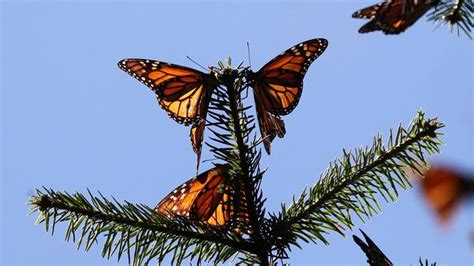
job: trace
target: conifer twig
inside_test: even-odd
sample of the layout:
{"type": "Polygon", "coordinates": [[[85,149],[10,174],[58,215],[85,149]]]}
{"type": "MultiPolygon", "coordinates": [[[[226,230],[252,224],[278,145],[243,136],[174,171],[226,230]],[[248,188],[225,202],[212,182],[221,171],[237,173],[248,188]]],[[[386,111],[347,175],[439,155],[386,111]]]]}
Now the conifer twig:
{"type": "Polygon", "coordinates": [[[331,231],[335,231],[343,235],[344,228],[352,228],[354,223],[351,217],[355,215],[363,221],[381,210],[375,195],[380,194],[386,201],[390,200],[394,201],[398,195],[397,186],[406,189],[411,185],[408,176],[405,171],[406,166],[418,172],[427,165],[424,154],[426,152],[431,154],[439,151],[441,143],[437,130],[445,126],[435,119],[425,120],[423,111],[420,111],[407,130],[400,126],[394,135],[391,129],[387,149],[383,146],[381,134],[375,137],[371,147],[360,148],[353,151],[343,151],[343,157],[334,161],[322,175],[317,183],[309,189],[305,189],[299,197],[293,199],[291,206],[287,207],[283,203],[282,210],[277,214],[272,214],[270,235],[272,241],[276,244],[275,251],[279,256],[286,256],[285,250],[292,245],[298,246],[297,240],[328,243],[324,235],[331,231]]]}
{"type": "Polygon", "coordinates": [[[230,59],[227,66],[219,62],[220,69],[214,69],[222,84],[218,86],[210,101],[208,130],[213,134],[209,146],[216,159],[224,161],[229,167],[229,179],[235,184],[229,198],[235,200],[232,204],[234,215],[224,226],[215,226],[179,215],[166,216],[142,204],[120,203],[113,198],[109,200],[101,196],[63,193],[44,188],[30,198],[31,212],[39,212],[38,223],[44,223],[46,229],[54,234],[56,225],[63,222],[67,224],[66,241],[72,241],[88,250],[95,244],[103,241],[102,256],[110,258],[115,254],[119,260],[126,255],[131,265],[146,265],[155,259],[161,264],[167,255],[172,257],[171,263],[179,265],[184,261],[222,263],[237,257],[240,263],[251,263],[267,265],[288,257],[287,252],[301,240],[328,243],[324,235],[331,231],[342,233],[345,228],[352,228],[354,214],[363,221],[381,210],[375,195],[380,194],[386,201],[395,199],[398,195],[397,187],[405,189],[411,185],[404,169],[408,167],[417,172],[426,165],[425,154],[439,152],[440,140],[438,130],[444,126],[435,119],[426,120],[421,110],[407,129],[400,126],[395,133],[390,132],[387,148],[383,147],[381,134],[375,137],[372,146],[344,152],[342,158],[332,162],[315,185],[305,190],[287,208],[283,203],[281,212],[270,214],[265,218],[264,199],[260,186],[263,173],[259,168],[261,153],[256,149],[258,142],[256,137],[250,137],[255,127],[253,117],[245,115],[248,108],[243,105],[240,95],[248,86],[241,68],[231,70],[230,59]]]}
{"type": "Polygon", "coordinates": [[[472,0],[452,0],[446,2],[442,1],[437,5],[429,15],[429,21],[440,24],[438,25],[445,24],[450,27],[451,31],[456,30],[457,35],[459,36],[461,31],[470,39],[472,39],[471,31],[474,26],[472,20],[474,16],[474,5],[472,0]]]}
{"type": "Polygon", "coordinates": [[[102,256],[109,258],[116,253],[119,258],[126,254],[130,263],[134,265],[142,265],[157,257],[161,262],[166,254],[172,253],[176,264],[180,264],[184,258],[203,254],[193,254],[193,249],[207,250],[207,258],[217,261],[226,261],[238,251],[253,252],[253,247],[243,240],[234,231],[224,230],[189,221],[179,216],[168,218],[143,204],[135,205],[127,202],[120,203],[114,199],[110,201],[101,195],[97,197],[88,192],[89,199],[80,193],[70,194],[43,188],[43,190],[36,190],[36,196],[30,197],[31,212],[41,212],[36,223],[44,223],[47,231],[55,232],[55,226],[61,222],[69,223],[66,233],[66,241],[76,242],[78,247],[84,246],[86,251],[90,249],[94,243],[97,243],[100,235],[104,241],[102,252],[102,256]]]}

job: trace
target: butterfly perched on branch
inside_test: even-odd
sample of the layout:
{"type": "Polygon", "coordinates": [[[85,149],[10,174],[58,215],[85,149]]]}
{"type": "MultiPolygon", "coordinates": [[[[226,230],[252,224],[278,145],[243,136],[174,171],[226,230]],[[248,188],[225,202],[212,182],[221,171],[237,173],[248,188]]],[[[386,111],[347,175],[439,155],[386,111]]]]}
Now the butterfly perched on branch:
{"type": "Polygon", "coordinates": [[[230,219],[234,218],[239,219],[245,223],[248,219],[246,212],[246,201],[245,194],[241,184],[238,185],[236,190],[227,173],[227,165],[220,165],[206,171],[191,179],[175,189],[162,200],[155,208],[155,210],[171,218],[171,214],[185,217],[191,220],[200,221],[215,226],[224,226],[230,219]],[[236,201],[239,205],[239,217],[234,217],[236,209],[234,205],[236,201]]]}
{"type": "Polygon", "coordinates": [[[311,63],[319,57],[325,50],[328,44],[328,40],[320,38],[310,40],[297,44],[271,60],[258,71],[254,72],[248,70],[246,75],[250,85],[253,89],[257,116],[261,134],[266,151],[270,154],[271,143],[276,136],[283,138],[286,132],[284,122],[279,116],[290,114],[297,105],[301,96],[303,87],[303,79],[306,72],[311,63]]]}
{"type": "Polygon", "coordinates": [[[193,148],[197,156],[197,169],[199,165],[207,113],[210,99],[212,94],[218,83],[217,79],[212,73],[208,74],[186,67],[163,62],[145,59],[124,59],[117,64],[123,70],[150,88],[156,95],[159,104],[168,114],[172,118],[179,123],[186,125],[193,124],[190,132],[190,136],[193,148]]]}
{"type": "Polygon", "coordinates": [[[437,5],[441,1],[437,0],[389,0],[362,9],[353,13],[352,18],[358,18],[369,19],[371,20],[359,29],[359,33],[366,33],[380,30],[387,34],[398,34],[404,31],[413,24],[431,8],[437,5]]]}

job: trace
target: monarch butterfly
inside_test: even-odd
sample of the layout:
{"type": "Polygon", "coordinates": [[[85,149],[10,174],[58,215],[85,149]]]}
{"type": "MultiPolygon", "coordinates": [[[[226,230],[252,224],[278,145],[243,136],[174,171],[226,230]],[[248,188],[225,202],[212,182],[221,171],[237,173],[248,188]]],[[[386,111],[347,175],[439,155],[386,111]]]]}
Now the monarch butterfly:
{"type": "Polygon", "coordinates": [[[421,186],[422,192],[426,200],[438,216],[440,222],[444,224],[448,222],[465,196],[474,196],[474,175],[469,176],[469,174],[460,172],[461,171],[446,166],[438,165],[434,165],[424,173],[424,177],[421,181],[421,186]]]}
{"type": "Polygon", "coordinates": [[[239,206],[241,213],[239,218],[244,222],[248,220],[246,213],[246,201],[245,194],[241,188],[234,190],[227,174],[227,165],[220,165],[202,173],[186,182],[174,190],[163,199],[155,208],[156,211],[169,216],[170,218],[171,214],[183,216],[191,220],[201,221],[214,226],[223,226],[233,217],[235,209],[234,202],[235,191],[239,192],[239,206]]]}
{"type": "Polygon", "coordinates": [[[286,132],[284,122],[279,116],[289,114],[297,105],[301,96],[303,87],[303,79],[306,72],[311,63],[319,57],[325,50],[328,44],[328,40],[320,38],[306,41],[296,45],[274,58],[255,73],[248,69],[247,77],[253,89],[257,116],[261,134],[266,152],[270,154],[271,143],[276,136],[283,138],[286,132]]]}
{"type": "Polygon", "coordinates": [[[368,260],[366,261],[368,262],[370,266],[389,266],[393,265],[393,264],[380,249],[365,233],[365,232],[360,229],[359,229],[363,235],[367,243],[365,243],[365,242],[355,235],[353,235],[353,238],[355,242],[363,251],[366,255],[368,260]]]}
{"type": "Polygon", "coordinates": [[[359,18],[372,19],[359,29],[359,33],[366,33],[379,30],[383,31],[386,34],[398,34],[404,31],[413,24],[431,8],[439,3],[439,0],[388,0],[388,1],[376,4],[357,11],[351,16],[354,18],[359,18]]]}
{"type": "Polygon", "coordinates": [[[202,147],[207,111],[211,95],[218,84],[216,77],[214,75],[208,74],[186,67],[163,62],[145,59],[124,59],[117,64],[120,68],[147,86],[156,94],[159,105],[167,112],[169,116],[179,123],[186,125],[193,124],[190,132],[190,136],[193,149],[197,156],[197,168],[199,168],[199,164],[202,147]]]}

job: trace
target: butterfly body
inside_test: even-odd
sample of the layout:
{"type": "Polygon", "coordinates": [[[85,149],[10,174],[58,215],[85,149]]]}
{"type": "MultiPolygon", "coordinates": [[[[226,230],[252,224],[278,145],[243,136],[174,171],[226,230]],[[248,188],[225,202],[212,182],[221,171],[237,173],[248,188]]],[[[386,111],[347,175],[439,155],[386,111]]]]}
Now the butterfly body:
{"type": "Polygon", "coordinates": [[[372,19],[359,29],[359,33],[365,33],[380,30],[386,34],[398,34],[405,31],[409,27],[412,25],[420,18],[431,8],[439,3],[439,0],[390,0],[385,2],[379,3],[365,8],[355,12],[352,17],[357,18],[372,19]]]}
{"type": "Polygon", "coordinates": [[[280,116],[290,114],[298,104],[302,93],[303,85],[303,79],[311,63],[323,53],[328,45],[328,41],[320,38],[310,40],[297,44],[279,55],[266,64],[259,70],[255,72],[248,70],[246,74],[249,84],[253,89],[257,116],[264,145],[268,154],[270,154],[270,145],[275,136],[282,138],[286,132],[284,123],[280,116]]]}

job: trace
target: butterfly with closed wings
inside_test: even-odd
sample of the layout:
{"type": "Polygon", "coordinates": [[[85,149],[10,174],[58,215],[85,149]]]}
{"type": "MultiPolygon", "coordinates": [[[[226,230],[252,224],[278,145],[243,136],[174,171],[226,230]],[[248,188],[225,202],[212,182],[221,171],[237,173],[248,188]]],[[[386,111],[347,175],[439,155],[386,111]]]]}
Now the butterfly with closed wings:
{"type": "Polygon", "coordinates": [[[366,33],[380,30],[386,34],[398,34],[405,31],[409,27],[412,25],[420,18],[431,8],[437,5],[441,1],[437,0],[389,0],[362,9],[353,13],[352,17],[355,18],[372,19],[359,29],[359,33],[366,33]]]}
{"type": "Polygon", "coordinates": [[[248,221],[248,217],[246,211],[246,199],[242,188],[236,189],[235,190],[227,173],[228,165],[219,165],[196,176],[175,189],[160,202],[155,208],[155,210],[168,216],[175,215],[179,215],[191,220],[200,221],[213,226],[224,226],[231,218],[239,219],[244,222],[248,221]],[[239,208],[239,217],[234,217],[234,213],[236,209],[234,205],[234,200],[238,200],[239,208]]]}
{"type": "Polygon", "coordinates": [[[319,57],[325,50],[328,44],[326,39],[319,38],[305,41],[294,46],[284,52],[273,59],[256,72],[248,70],[246,75],[249,83],[253,88],[257,117],[264,146],[268,154],[270,154],[271,148],[271,143],[276,136],[283,138],[286,132],[284,122],[279,116],[290,114],[297,105],[301,96],[303,87],[303,79],[311,63],[319,57]]]}
{"type": "Polygon", "coordinates": [[[197,169],[199,165],[207,113],[210,99],[212,94],[218,83],[217,79],[212,73],[208,74],[186,67],[158,61],[145,59],[124,59],[117,64],[123,70],[150,88],[156,95],[159,104],[168,114],[174,120],[185,125],[193,124],[190,132],[190,136],[193,149],[197,156],[197,169]]]}

